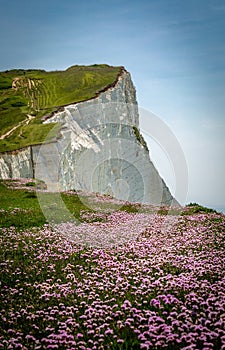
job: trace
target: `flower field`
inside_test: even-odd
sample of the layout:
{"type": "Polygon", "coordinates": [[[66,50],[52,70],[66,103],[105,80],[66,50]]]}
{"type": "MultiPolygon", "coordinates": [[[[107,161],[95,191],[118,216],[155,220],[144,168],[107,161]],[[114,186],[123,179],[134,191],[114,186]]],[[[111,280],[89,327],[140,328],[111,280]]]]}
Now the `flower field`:
{"type": "Polygon", "coordinates": [[[111,214],[101,222],[85,222],[76,227],[70,224],[63,224],[53,227],[46,224],[42,227],[23,230],[12,227],[1,229],[1,252],[0,327],[0,349],[128,349],[169,349],[198,350],[225,349],[225,216],[217,213],[204,213],[181,216],[167,216],[167,225],[163,224],[166,216],[158,214],[130,213],[119,211],[111,214]]]}

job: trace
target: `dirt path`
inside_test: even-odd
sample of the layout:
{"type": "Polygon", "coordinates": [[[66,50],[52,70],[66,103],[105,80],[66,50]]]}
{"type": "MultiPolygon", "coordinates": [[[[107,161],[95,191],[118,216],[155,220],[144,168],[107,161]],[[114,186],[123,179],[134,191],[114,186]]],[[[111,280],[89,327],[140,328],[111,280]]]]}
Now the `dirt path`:
{"type": "Polygon", "coordinates": [[[0,136],[0,140],[2,140],[9,136],[10,135],[18,128],[22,126],[27,125],[29,124],[31,120],[35,118],[34,116],[28,114],[26,119],[20,122],[15,126],[7,132],[4,134],[0,136]]]}

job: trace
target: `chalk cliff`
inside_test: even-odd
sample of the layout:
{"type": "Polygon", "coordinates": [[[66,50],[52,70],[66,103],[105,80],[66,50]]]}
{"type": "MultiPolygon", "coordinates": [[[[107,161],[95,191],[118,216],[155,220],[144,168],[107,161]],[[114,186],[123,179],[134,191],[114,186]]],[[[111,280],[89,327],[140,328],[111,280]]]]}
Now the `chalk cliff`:
{"type": "Polygon", "coordinates": [[[157,205],[164,204],[170,204],[173,200],[171,193],[150,160],[148,148],[139,130],[139,124],[138,109],[135,90],[129,73],[124,68],[114,84],[98,94],[95,98],[85,101],[65,106],[42,122],[47,123],[61,123],[60,135],[56,140],[39,145],[31,146],[17,151],[0,154],[0,178],[8,178],[31,177],[43,180],[47,183],[48,189],[53,191],[75,189],[112,195],[117,198],[137,202],[148,203],[157,205]]]}

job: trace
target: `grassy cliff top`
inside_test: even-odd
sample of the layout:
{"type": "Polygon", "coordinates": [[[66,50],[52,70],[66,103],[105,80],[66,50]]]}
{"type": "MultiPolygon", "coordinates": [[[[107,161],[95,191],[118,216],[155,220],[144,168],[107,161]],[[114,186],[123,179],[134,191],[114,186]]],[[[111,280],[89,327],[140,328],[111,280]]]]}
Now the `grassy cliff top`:
{"type": "Polygon", "coordinates": [[[43,142],[48,134],[53,125],[43,125],[41,119],[44,116],[58,110],[60,106],[87,100],[95,97],[98,93],[114,83],[121,72],[122,67],[114,67],[103,64],[98,65],[84,66],[73,66],[64,71],[57,71],[47,72],[43,70],[26,70],[18,69],[2,72],[0,72],[0,152],[13,150],[33,144],[38,144],[43,142]]]}

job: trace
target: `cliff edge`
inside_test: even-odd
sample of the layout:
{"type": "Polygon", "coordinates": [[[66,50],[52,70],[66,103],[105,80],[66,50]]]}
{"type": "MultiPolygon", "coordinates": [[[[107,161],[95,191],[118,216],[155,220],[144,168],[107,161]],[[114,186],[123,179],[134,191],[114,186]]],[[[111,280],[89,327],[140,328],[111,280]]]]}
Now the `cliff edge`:
{"type": "Polygon", "coordinates": [[[43,125],[57,125],[52,129],[57,128],[57,138],[51,139],[47,136],[46,141],[38,145],[31,145],[19,150],[0,154],[0,179],[26,177],[35,178],[45,181],[49,191],[78,190],[107,194],[119,199],[156,205],[169,205],[173,202],[177,204],[165,183],[150,160],[148,148],[139,130],[139,120],[135,89],[129,73],[123,68],[117,76],[116,80],[101,90],[94,96],[86,100],[62,106],[43,118],[43,125]]]}

